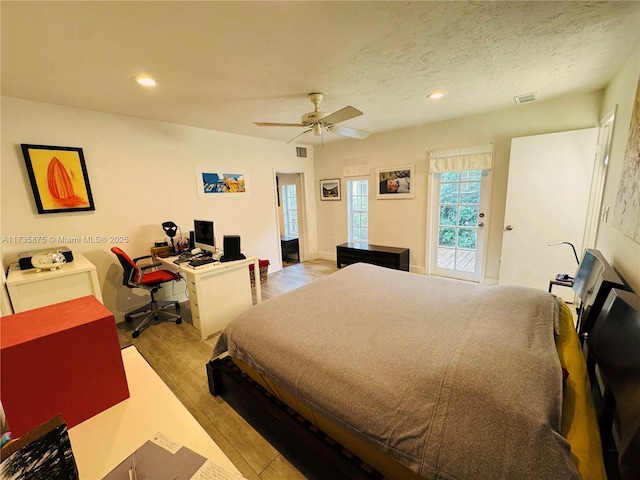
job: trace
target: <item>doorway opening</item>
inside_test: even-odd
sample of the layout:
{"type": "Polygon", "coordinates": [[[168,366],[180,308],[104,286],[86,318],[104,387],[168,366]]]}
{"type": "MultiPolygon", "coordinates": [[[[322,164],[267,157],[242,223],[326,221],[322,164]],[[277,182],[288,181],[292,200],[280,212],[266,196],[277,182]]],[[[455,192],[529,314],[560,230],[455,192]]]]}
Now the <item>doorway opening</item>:
{"type": "Polygon", "coordinates": [[[303,173],[292,172],[276,172],[275,175],[278,203],[277,207],[278,227],[282,267],[285,268],[300,263],[303,259],[304,244],[306,246],[304,207],[303,173]]]}

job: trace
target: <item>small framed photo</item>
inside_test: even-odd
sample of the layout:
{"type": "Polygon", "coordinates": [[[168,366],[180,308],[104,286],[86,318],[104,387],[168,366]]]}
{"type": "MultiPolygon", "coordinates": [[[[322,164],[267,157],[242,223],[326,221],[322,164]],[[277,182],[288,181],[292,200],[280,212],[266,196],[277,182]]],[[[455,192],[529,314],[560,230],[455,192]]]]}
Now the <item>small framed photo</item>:
{"type": "Polygon", "coordinates": [[[337,179],[326,179],[320,180],[320,188],[321,200],[336,201],[341,200],[340,179],[336,178],[337,179]]]}
{"type": "Polygon", "coordinates": [[[37,209],[39,214],[95,210],[88,174],[82,149],[73,147],[52,146],[25,144],[21,144],[21,146],[37,209]]]}
{"type": "Polygon", "coordinates": [[[414,194],[415,186],[413,185],[414,175],[414,167],[412,166],[392,167],[377,169],[377,184],[376,198],[381,199],[399,199],[414,198],[414,194]]]}

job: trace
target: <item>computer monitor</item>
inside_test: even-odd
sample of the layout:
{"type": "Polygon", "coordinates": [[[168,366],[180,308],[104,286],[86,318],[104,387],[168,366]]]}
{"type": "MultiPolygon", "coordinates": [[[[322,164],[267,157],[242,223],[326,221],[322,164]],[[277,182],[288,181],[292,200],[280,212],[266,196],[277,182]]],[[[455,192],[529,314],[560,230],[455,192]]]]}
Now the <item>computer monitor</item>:
{"type": "Polygon", "coordinates": [[[214,221],[194,220],[194,246],[206,251],[215,252],[214,221]]]}

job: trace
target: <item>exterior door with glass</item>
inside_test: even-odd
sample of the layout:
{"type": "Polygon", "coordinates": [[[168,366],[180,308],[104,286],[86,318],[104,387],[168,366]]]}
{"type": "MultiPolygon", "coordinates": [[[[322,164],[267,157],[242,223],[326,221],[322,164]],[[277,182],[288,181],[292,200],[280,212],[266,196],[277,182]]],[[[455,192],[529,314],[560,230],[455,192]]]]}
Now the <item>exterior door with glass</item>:
{"type": "Polygon", "coordinates": [[[467,170],[437,173],[433,174],[432,220],[429,246],[430,258],[429,274],[464,280],[480,282],[483,276],[485,251],[485,227],[488,223],[491,185],[491,170],[467,170]]]}

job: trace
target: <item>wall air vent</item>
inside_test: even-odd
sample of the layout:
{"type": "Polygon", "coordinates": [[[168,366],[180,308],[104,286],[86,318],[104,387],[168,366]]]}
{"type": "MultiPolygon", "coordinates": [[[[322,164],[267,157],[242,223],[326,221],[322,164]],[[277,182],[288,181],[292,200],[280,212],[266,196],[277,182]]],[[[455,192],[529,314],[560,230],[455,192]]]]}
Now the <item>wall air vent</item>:
{"type": "Polygon", "coordinates": [[[531,102],[536,100],[537,95],[536,91],[531,93],[515,96],[514,99],[516,104],[519,104],[531,102]]]}
{"type": "Polygon", "coordinates": [[[300,158],[306,158],[307,156],[307,149],[304,147],[296,147],[296,156],[300,158]]]}

